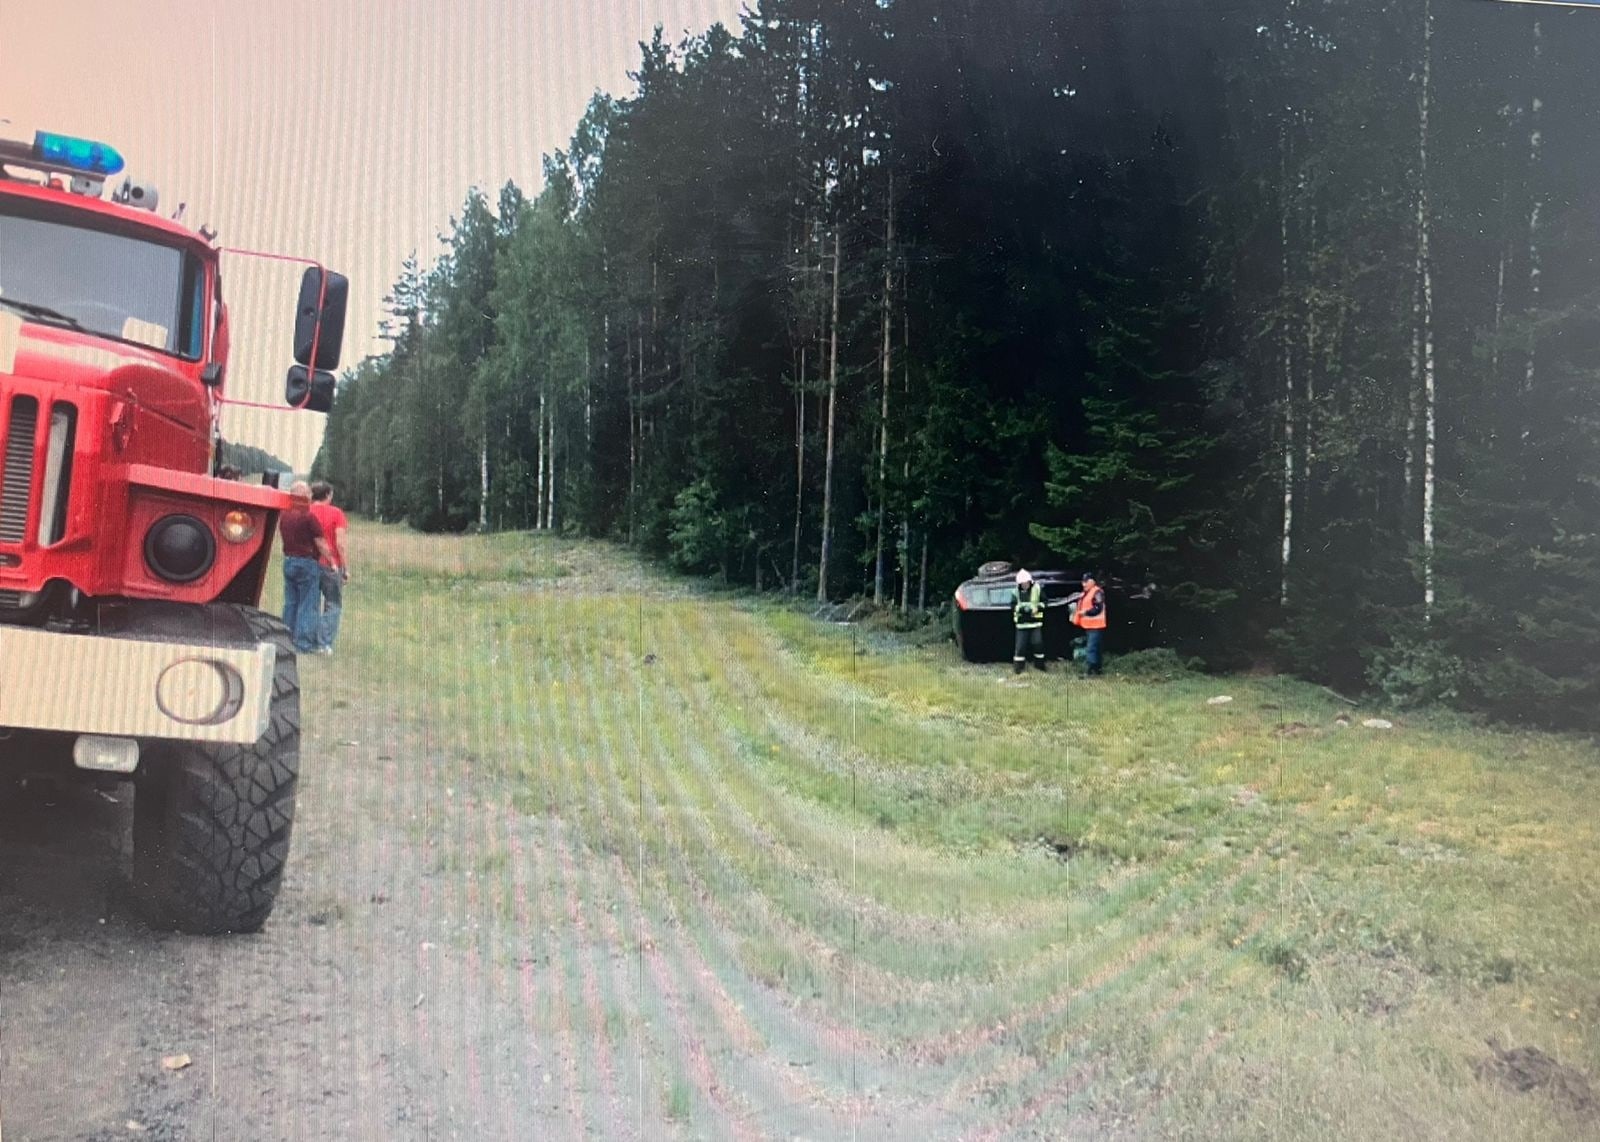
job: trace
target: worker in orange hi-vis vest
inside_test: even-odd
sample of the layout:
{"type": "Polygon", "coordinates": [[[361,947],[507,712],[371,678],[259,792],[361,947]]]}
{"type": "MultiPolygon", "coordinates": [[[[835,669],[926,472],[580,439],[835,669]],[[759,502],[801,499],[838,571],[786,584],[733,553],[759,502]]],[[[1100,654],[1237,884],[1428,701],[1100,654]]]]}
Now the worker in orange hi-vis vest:
{"type": "Polygon", "coordinates": [[[1102,666],[1102,642],[1107,623],[1107,618],[1104,592],[1091,573],[1085,572],[1082,577],[1082,594],[1074,606],[1071,616],[1072,623],[1085,631],[1087,644],[1085,658],[1086,665],[1085,676],[1091,677],[1100,675],[1102,666]]]}

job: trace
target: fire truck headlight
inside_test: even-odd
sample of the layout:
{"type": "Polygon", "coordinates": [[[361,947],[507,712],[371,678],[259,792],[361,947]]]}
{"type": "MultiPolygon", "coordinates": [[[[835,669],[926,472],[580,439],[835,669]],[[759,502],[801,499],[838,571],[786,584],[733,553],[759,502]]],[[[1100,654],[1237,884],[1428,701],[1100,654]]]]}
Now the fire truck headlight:
{"type": "Polygon", "coordinates": [[[220,529],[223,539],[231,543],[244,543],[255,536],[257,529],[254,521],[248,512],[236,509],[230,511],[224,516],[220,529]]]}
{"type": "Polygon", "coordinates": [[[214,563],[216,551],[215,541],[204,523],[194,517],[186,515],[168,515],[157,521],[147,533],[144,546],[145,561],[150,570],[159,577],[175,583],[188,583],[202,576],[214,563]]]}
{"type": "Polygon", "coordinates": [[[202,658],[189,658],[173,663],[164,669],[157,682],[156,701],[161,711],[173,720],[190,725],[219,725],[234,718],[242,708],[245,691],[243,677],[231,666],[218,660],[202,658]]]}

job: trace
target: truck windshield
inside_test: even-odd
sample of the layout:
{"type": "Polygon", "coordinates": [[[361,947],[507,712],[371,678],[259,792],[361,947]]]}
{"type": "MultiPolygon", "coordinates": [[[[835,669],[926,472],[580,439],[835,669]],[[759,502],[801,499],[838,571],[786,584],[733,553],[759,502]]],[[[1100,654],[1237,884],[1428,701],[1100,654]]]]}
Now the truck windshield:
{"type": "Polygon", "coordinates": [[[203,303],[203,278],[199,259],[176,247],[57,219],[0,210],[0,305],[41,323],[59,325],[150,348],[191,360],[200,356],[203,303]]]}

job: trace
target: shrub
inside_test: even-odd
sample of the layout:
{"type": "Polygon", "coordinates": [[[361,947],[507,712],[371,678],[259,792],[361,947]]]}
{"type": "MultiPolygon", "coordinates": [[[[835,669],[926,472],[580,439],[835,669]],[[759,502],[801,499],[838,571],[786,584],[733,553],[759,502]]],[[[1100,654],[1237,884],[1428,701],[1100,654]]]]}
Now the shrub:
{"type": "Polygon", "coordinates": [[[1109,658],[1107,662],[1107,669],[1109,673],[1130,678],[1148,681],[1172,681],[1200,671],[1203,665],[1201,659],[1182,656],[1169,647],[1157,647],[1128,653],[1109,658]]]}
{"type": "Polygon", "coordinates": [[[1414,636],[1400,636],[1389,646],[1372,651],[1367,675],[1368,681],[1382,691],[1390,703],[1398,707],[1413,707],[1435,703],[1456,704],[1463,698],[1463,685],[1467,678],[1466,664],[1439,642],[1414,636]]]}

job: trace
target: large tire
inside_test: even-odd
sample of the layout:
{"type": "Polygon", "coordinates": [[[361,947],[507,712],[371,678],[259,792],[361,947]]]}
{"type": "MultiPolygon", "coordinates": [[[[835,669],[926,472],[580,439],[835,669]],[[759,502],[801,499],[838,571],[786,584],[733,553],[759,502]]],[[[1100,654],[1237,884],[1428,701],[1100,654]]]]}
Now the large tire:
{"type": "Polygon", "coordinates": [[[269,724],[263,736],[253,744],[168,742],[150,749],[136,785],[134,823],[134,888],[152,923],[196,934],[250,933],[260,929],[273,909],[289,851],[298,777],[300,717],[296,655],[289,632],[279,621],[253,608],[230,607],[256,642],[270,642],[277,650],[269,724]]]}

